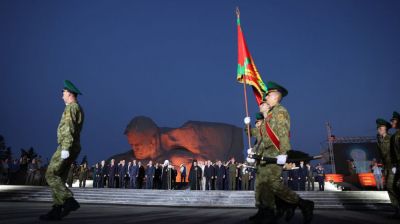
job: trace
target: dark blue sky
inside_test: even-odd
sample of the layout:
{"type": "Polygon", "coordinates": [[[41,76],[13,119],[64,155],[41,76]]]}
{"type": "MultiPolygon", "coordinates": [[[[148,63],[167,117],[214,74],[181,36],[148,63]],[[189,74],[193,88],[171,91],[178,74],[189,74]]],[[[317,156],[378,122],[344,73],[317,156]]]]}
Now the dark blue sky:
{"type": "MultiPolygon", "coordinates": [[[[329,1],[314,0],[310,1],[176,1],[18,1],[0,1],[0,132],[14,151],[32,146],[45,157],[50,157],[56,147],[56,130],[64,106],[60,96],[64,79],[71,79],[84,94],[79,100],[87,113],[82,138],[83,149],[81,155],[87,154],[91,162],[128,150],[129,146],[123,132],[126,125],[134,116],[145,115],[153,118],[159,126],[178,127],[188,120],[223,122],[242,126],[244,114],[242,85],[236,82],[237,56],[237,36],[234,6],[240,6],[242,27],[251,53],[264,80],[273,80],[287,87],[290,95],[282,101],[291,114],[292,130],[292,147],[314,154],[320,152],[320,142],[326,138],[325,121],[331,121],[336,136],[375,136],[375,118],[380,117],[389,118],[393,110],[400,110],[399,100],[400,92],[400,1],[347,0],[329,1]]],[[[250,110],[253,115],[257,110],[254,98],[250,95],[250,110]]]]}

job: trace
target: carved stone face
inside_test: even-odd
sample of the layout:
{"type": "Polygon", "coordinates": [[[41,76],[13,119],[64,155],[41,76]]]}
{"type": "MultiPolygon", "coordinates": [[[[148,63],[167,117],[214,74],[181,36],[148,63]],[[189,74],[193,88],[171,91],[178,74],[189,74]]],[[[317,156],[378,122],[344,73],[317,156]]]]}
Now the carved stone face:
{"type": "Polygon", "coordinates": [[[127,134],[128,139],[128,143],[130,144],[136,158],[140,160],[146,159],[149,158],[154,158],[158,155],[157,150],[156,137],[153,135],[148,135],[143,133],[131,132],[127,134]]]}
{"type": "Polygon", "coordinates": [[[127,127],[125,133],[128,139],[128,143],[130,144],[136,158],[140,160],[154,158],[159,155],[159,130],[155,123],[151,119],[144,117],[138,117],[133,119],[127,127]]]}

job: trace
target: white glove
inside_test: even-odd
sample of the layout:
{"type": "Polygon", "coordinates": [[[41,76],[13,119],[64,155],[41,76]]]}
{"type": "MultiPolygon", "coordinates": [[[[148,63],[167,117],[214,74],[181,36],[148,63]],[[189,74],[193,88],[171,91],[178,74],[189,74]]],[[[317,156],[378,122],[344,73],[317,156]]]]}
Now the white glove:
{"type": "Polygon", "coordinates": [[[244,123],[247,125],[249,125],[251,121],[251,118],[249,117],[245,117],[244,119],[244,123]]]}
{"type": "Polygon", "coordinates": [[[61,158],[63,159],[67,159],[69,156],[69,151],[67,150],[62,150],[61,153],[61,158]]]}
{"type": "Polygon", "coordinates": [[[396,167],[393,167],[392,170],[393,174],[396,174],[396,167]]]}
{"type": "Polygon", "coordinates": [[[254,154],[253,148],[249,148],[247,151],[248,154],[250,155],[254,154]]]}
{"type": "Polygon", "coordinates": [[[254,164],[255,163],[255,159],[250,158],[246,158],[246,161],[250,164],[254,164]]]}
{"type": "Polygon", "coordinates": [[[276,157],[277,161],[277,164],[280,165],[284,165],[285,164],[287,159],[287,155],[280,155],[276,157]]]}

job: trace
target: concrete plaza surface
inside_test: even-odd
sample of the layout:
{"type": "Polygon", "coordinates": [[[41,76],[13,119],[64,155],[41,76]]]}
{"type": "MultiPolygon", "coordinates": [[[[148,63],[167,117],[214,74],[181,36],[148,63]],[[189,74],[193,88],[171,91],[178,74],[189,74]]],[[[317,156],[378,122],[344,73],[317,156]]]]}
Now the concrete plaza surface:
{"type": "MultiPolygon", "coordinates": [[[[72,213],[62,220],[54,223],[80,223],[84,224],[115,223],[121,224],[126,223],[139,223],[143,224],[156,223],[193,224],[211,224],[250,223],[246,219],[257,211],[253,208],[207,208],[165,207],[120,205],[81,204],[81,208],[77,211],[72,213]]],[[[385,210],[361,210],[319,209],[315,211],[313,223],[341,223],[345,222],[353,224],[360,223],[383,223],[387,224],[394,223],[400,223],[400,221],[387,218],[392,212],[385,210]]],[[[2,201],[0,204],[0,223],[8,224],[21,223],[50,223],[38,220],[39,215],[47,212],[50,208],[52,204],[45,202],[12,202],[2,201]]],[[[301,223],[302,217],[298,209],[295,216],[291,223],[301,223]]],[[[278,223],[286,223],[283,219],[278,223]]]]}

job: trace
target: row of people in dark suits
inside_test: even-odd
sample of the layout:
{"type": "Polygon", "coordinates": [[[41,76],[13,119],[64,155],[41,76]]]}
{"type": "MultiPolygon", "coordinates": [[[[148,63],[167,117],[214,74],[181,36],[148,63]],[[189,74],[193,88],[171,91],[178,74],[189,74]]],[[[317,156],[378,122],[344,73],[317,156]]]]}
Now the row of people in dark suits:
{"type": "Polygon", "coordinates": [[[200,162],[198,163],[195,159],[193,162],[191,168],[189,172],[189,181],[191,190],[254,190],[256,172],[254,169],[250,169],[240,163],[235,163],[235,159],[231,159],[230,161],[224,164],[220,161],[218,161],[214,164],[210,161],[200,162]]]}
{"type": "MultiPolygon", "coordinates": [[[[106,187],[111,188],[153,189],[176,189],[177,184],[176,179],[178,172],[167,160],[162,164],[153,165],[151,161],[145,166],[135,160],[130,161],[126,165],[125,160],[121,160],[117,165],[113,158],[107,166],[103,160],[100,164],[96,164],[93,170],[93,187],[98,188],[106,187]]],[[[214,164],[209,161],[201,162],[193,161],[189,174],[187,179],[191,190],[254,190],[256,175],[256,170],[248,168],[241,163],[237,163],[233,159],[223,164],[220,160],[214,164]]],[[[296,191],[314,191],[314,181],[318,182],[320,190],[324,191],[324,185],[325,173],[321,164],[313,168],[308,164],[304,165],[301,161],[298,167],[294,164],[286,164],[282,177],[283,182],[292,189],[296,191]]],[[[181,164],[179,171],[181,175],[181,182],[185,182],[187,177],[185,164],[181,164]]]]}
{"type": "Polygon", "coordinates": [[[107,166],[104,160],[99,164],[95,164],[93,171],[93,188],[102,188],[106,187],[111,188],[120,188],[143,189],[174,189],[176,185],[176,181],[177,171],[171,166],[167,165],[165,166],[158,163],[154,166],[151,160],[145,167],[140,161],[138,163],[136,160],[130,161],[126,164],[125,160],[121,160],[117,165],[113,158],[107,166]]]}
{"type": "Polygon", "coordinates": [[[314,169],[309,163],[305,164],[301,161],[298,168],[295,163],[291,163],[285,164],[284,169],[282,173],[282,179],[285,185],[295,191],[314,191],[314,182],[318,182],[320,191],[324,191],[325,176],[325,172],[323,167],[319,163],[314,169]]]}
{"type": "MultiPolygon", "coordinates": [[[[102,188],[106,187],[111,188],[152,189],[176,189],[177,184],[176,179],[179,172],[166,160],[163,165],[157,163],[154,167],[151,160],[146,167],[135,160],[126,164],[125,160],[121,160],[117,165],[113,158],[108,165],[104,160],[99,164],[95,164],[93,171],[93,188],[102,188]]],[[[220,161],[214,164],[208,161],[199,165],[194,160],[187,179],[186,166],[182,163],[179,170],[181,175],[181,184],[188,180],[191,190],[254,190],[255,178],[255,170],[248,169],[239,163],[235,163],[234,159],[224,164],[220,161]]]]}

